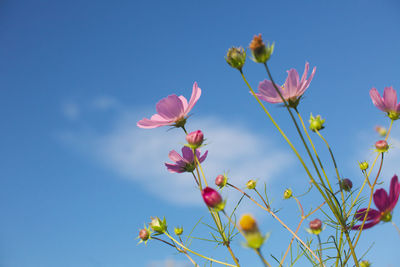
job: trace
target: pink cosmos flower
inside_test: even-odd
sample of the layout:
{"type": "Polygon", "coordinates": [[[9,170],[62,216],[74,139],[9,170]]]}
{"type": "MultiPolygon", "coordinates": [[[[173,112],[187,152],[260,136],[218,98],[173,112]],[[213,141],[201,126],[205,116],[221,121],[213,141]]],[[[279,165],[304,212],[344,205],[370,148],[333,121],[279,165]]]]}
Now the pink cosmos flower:
{"type": "Polygon", "coordinates": [[[381,110],[388,113],[389,118],[396,120],[400,117],[400,103],[397,103],[397,94],[393,87],[385,87],[383,95],[383,97],[382,98],[376,88],[372,88],[370,91],[370,96],[374,105],[381,110]]]}
{"type": "MultiPolygon", "coordinates": [[[[373,199],[375,204],[378,210],[372,209],[369,210],[363,229],[367,229],[372,227],[377,224],[381,221],[386,222],[391,221],[392,217],[391,213],[398,201],[400,193],[400,184],[397,175],[394,175],[391,180],[390,189],[389,195],[384,189],[379,189],[374,192],[373,199]]],[[[355,218],[360,221],[363,221],[367,209],[364,208],[357,211],[355,218]]],[[[358,230],[361,228],[361,225],[356,225],[351,228],[358,230]]]]}
{"type": "MultiPolygon", "coordinates": [[[[299,75],[297,71],[293,69],[288,70],[288,76],[283,86],[277,86],[281,93],[284,99],[288,102],[289,106],[293,107],[295,108],[298,104],[301,97],[309,86],[310,83],[314,76],[316,70],[315,66],[311,74],[307,79],[309,68],[309,64],[310,63],[306,62],[304,72],[302,76],[301,80],[299,80],[299,75]]],[[[272,103],[281,103],[283,102],[281,98],[274,87],[272,82],[268,80],[263,80],[265,81],[260,82],[258,87],[259,93],[256,94],[259,98],[265,101],[272,103]]]]}
{"type": "MultiPolygon", "coordinates": [[[[182,156],[178,154],[175,150],[170,151],[169,156],[170,160],[174,162],[175,162],[175,164],[165,163],[165,165],[170,172],[174,173],[193,172],[195,168],[193,152],[191,148],[184,146],[182,149],[182,156]]],[[[196,155],[200,163],[201,163],[206,159],[208,152],[207,150],[201,157],[200,154],[200,150],[196,148],[196,155]]]]}
{"type": "Polygon", "coordinates": [[[186,122],[186,118],[188,114],[197,102],[201,95],[201,90],[198,86],[194,81],[192,93],[189,103],[184,96],[169,95],[168,97],[162,99],[156,104],[156,108],[157,114],[154,114],[150,119],[144,118],[137,123],[138,127],[147,129],[154,128],[162,126],[170,125],[174,125],[178,127],[182,127],[186,122]]]}

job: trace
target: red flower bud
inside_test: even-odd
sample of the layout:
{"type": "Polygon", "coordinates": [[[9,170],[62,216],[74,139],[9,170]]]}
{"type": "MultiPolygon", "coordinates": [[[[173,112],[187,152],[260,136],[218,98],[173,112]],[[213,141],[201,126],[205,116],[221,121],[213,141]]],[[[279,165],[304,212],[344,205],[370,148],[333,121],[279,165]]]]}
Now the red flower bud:
{"type": "Polygon", "coordinates": [[[375,145],[376,149],[380,152],[384,152],[388,150],[389,147],[387,141],[385,140],[380,140],[376,142],[375,145]]]}
{"type": "Polygon", "coordinates": [[[311,230],[321,230],[322,225],[322,221],[319,219],[315,219],[311,221],[310,220],[309,226],[311,230]]]}
{"type": "Polygon", "coordinates": [[[223,209],[224,203],[220,194],[215,190],[209,187],[207,187],[202,190],[202,196],[205,203],[208,207],[213,208],[220,210],[222,210],[223,209]]]}
{"type": "Polygon", "coordinates": [[[186,139],[188,143],[190,146],[191,147],[195,149],[199,147],[203,142],[204,140],[204,136],[201,130],[197,130],[197,131],[192,132],[186,135],[186,139]]]}
{"type": "Polygon", "coordinates": [[[347,178],[341,180],[339,185],[340,185],[341,190],[343,190],[347,192],[350,192],[351,188],[352,190],[353,185],[351,180],[347,178]]]}

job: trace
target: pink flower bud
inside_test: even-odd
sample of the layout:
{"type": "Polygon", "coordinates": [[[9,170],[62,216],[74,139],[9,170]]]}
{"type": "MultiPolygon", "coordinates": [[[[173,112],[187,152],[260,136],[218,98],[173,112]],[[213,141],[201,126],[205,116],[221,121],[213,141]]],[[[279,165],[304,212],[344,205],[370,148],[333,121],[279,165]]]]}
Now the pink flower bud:
{"type": "Polygon", "coordinates": [[[215,180],[215,184],[219,187],[221,188],[225,186],[227,182],[227,178],[223,175],[218,175],[215,180]]]}
{"type": "Polygon", "coordinates": [[[339,185],[340,185],[341,190],[343,190],[347,192],[350,192],[353,186],[352,181],[350,179],[346,178],[345,178],[341,180],[339,185]]]}
{"type": "Polygon", "coordinates": [[[195,149],[199,147],[203,143],[204,139],[204,136],[201,130],[197,130],[197,131],[192,132],[186,135],[186,139],[188,143],[190,146],[191,147],[195,149]]]}
{"type": "Polygon", "coordinates": [[[141,229],[139,233],[139,238],[144,241],[148,240],[150,236],[149,230],[145,229],[141,229]]]}
{"type": "Polygon", "coordinates": [[[315,231],[316,230],[321,230],[322,225],[322,221],[319,219],[315,219],[311,221],[310,221],[309,225],[310,229],[315,231]]]}
{"type": "Polygon", "coordinates": [[[387,141],[385,140],[380,140],[376,142],[375,145],[376,149],[380,152],[384,152],[388,150],[389,147],[387,141]]]}
{"type": "Polygon", "coordinates": [[[215,190],[209,187],[207,187],[202,190],[202,196],[204,201],[208,207],[213,208],[220,210],[222,210],[224,205],[224,203],[220,194],[215,190]]]}

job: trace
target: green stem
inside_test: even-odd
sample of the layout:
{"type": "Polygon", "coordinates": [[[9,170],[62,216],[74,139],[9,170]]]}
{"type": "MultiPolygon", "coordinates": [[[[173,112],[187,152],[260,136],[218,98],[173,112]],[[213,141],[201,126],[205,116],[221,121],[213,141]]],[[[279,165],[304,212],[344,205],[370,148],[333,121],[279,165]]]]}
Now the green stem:
{"type": "Polygon", "coordinates": [[[238,265],[234,265],[210,258],[194,251],[188,248],[181,243],[175,239],[170,235],[166,232],[165,233],[166,235],[178,245],[183,249],[189,252],[205,259],[213,262],[221,264],[227,266],[235,267],[238,265]]]}

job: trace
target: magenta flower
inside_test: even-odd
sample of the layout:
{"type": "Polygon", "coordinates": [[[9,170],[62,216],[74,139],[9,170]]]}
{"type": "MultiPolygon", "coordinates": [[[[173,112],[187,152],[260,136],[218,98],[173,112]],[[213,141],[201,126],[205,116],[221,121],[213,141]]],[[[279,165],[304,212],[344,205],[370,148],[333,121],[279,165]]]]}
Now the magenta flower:
{"type": "Polygon", "coordinates": [[[383,97],[382,98],[376,88],[372,88],[370,91],[370,96],[374,105],[381,110],[388,113],[389,118],[396,120],[400,117],[400,103],[397,103],[397,94],[393,87],[385,87],[383,95],[383,97]]]}
{"type": "Polygon", "coordinates": [[[149,129],[168,125],[173,125],[177,127],[181,127],[184,126],[188,114],[197,102],[201,95],[201,91],[196,82],[193,85],[192,94],[189,103],[184,96],[169,95],[168,97],[162,99],[156,104],[156,108],[157,114],[154,114],[150,119],[144,118],[138,122],[137,121],[137,126],[141,128],[145,128],[149,129]]]}
{"type": "MultiPolygon", "coordinates": [[[[372,227],[380,222],[380,221],[387,222],[391,221],[392,217],[392,212],[399,198],[400,192],[400,184],[397,175],[394,175],[391,180],[390,189],[389,195],[384,189],[379,189],[374,192],[373,199],[375,204],[378,210],[372,209],[369,210],[363,229],[367,229],[372,227]]],[[[364,208],[357,211],[355,218],[360,221],[363,221],[367,209],[364,208]]],[[[358,230],[361,228],[361,225],[356,225],[351,228],[358,230]]]]}
{"type": "MultiPolygon", "coordinates": [[[[309,68],[309,63],[306,61],[304,73],[300,81],[299,79],[299,75],[297,71],[293,69],[288,70],[288,76],[283,86],[277,86],[281,93],[284,99],[288,102],[289,106],[296,108],[298,104],[301,97],[309,86],[310,83],[314,76],[316,70],[315,66],[311,74],[307,79],[309,68]]],[[[281,98],[274,87],[272,82],[268,80],[263,80],[265,81],[260,82],[258,87],[259,93],[256,94],[259,98],[265,101],[272,103],[281,103],[283,102],[281,98]]]]}
{"type": "MultiPolygon", "coordinates": [[[[165,163],[165,165],[170,172],[174,173],[193,172],[195,168],[193,152],[191,148],[184,146],[182,149],[182,156],[178,154],[175,150],[170,151],[169,156],[170,160],[171,160],[176,163],[175,164],[165,163]]],[[[200,154],[200,150],[196,148],[196,155],[200,163],[201,163],[206,159],[208,152],[207,150],[201,157],[200,154]]]]}

